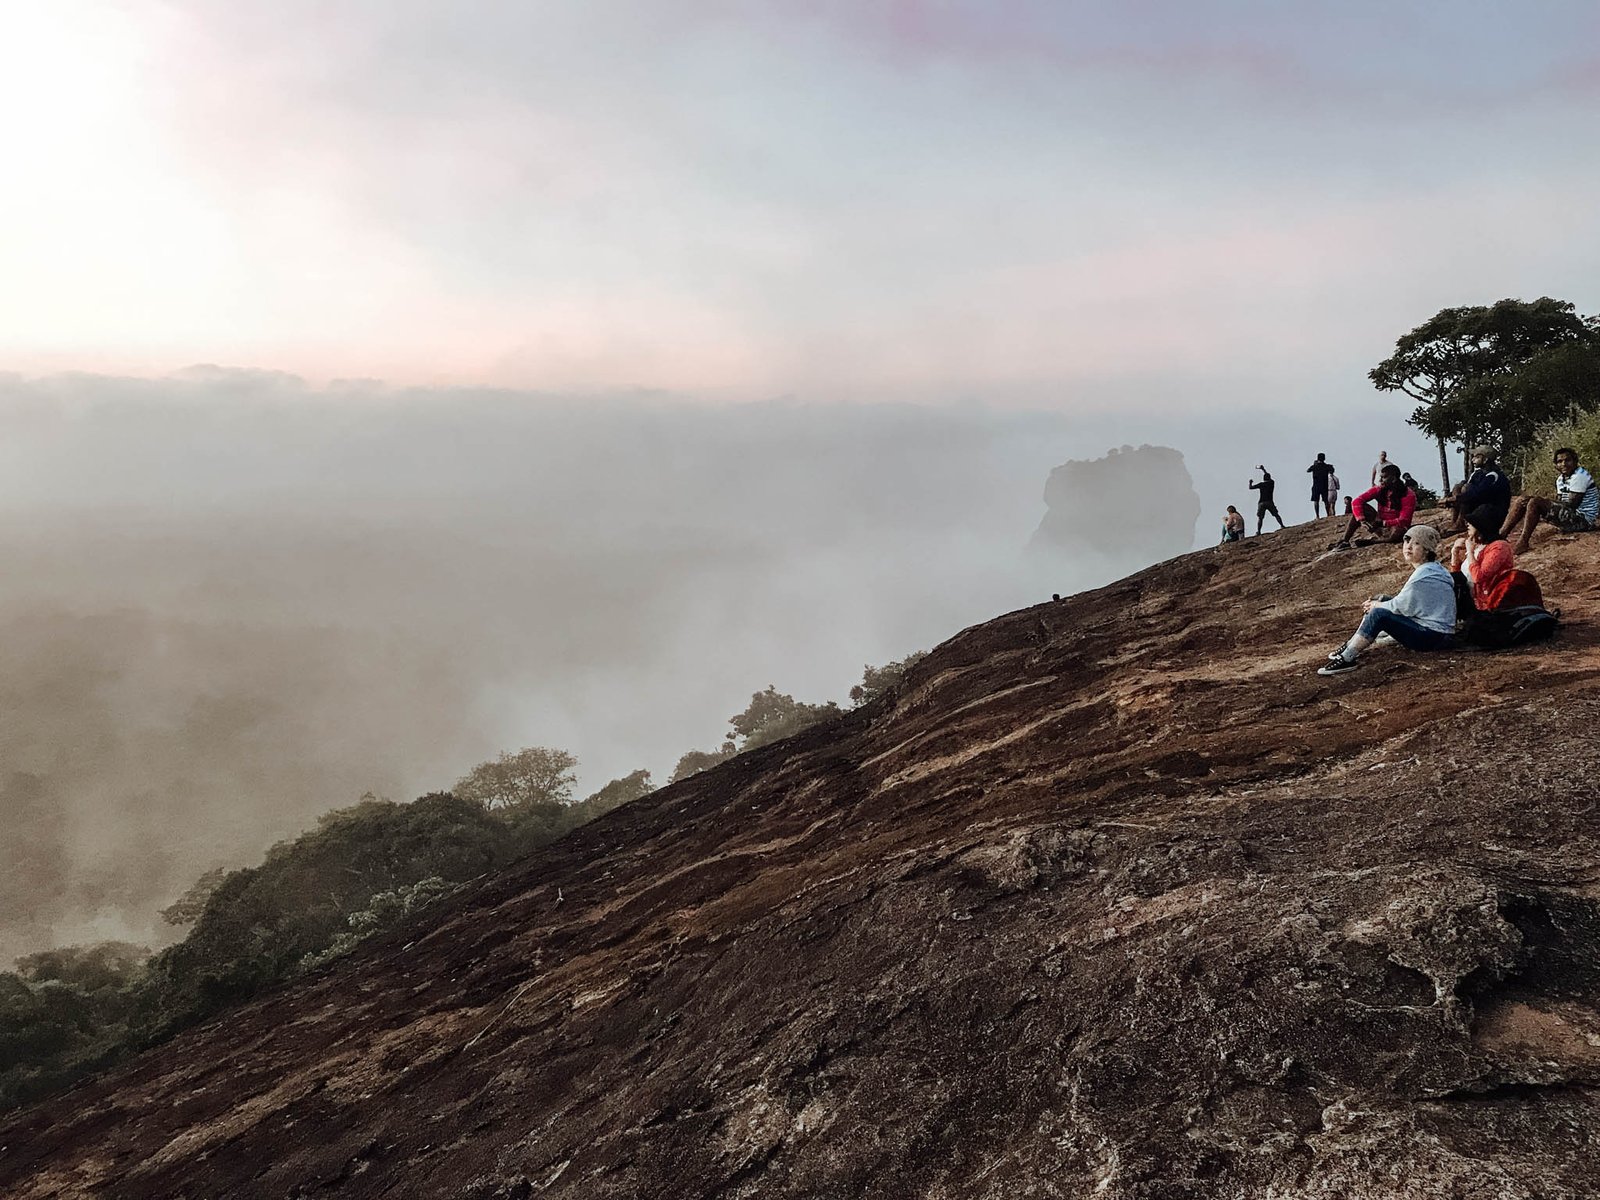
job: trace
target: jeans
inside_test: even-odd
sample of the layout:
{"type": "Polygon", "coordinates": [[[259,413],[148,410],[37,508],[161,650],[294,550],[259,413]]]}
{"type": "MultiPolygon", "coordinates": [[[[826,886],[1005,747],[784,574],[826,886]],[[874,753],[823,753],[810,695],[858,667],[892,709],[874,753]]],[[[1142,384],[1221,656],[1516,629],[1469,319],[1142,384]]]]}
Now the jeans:
{"type": "Polygon", "coordinates": [[[1407,649],[1419,651],[1439,650],[1451,645],[1454,638],[1453,633],[1438,631],[1422,625],[1412,618],[1398,614],[1386,608],[1374,608],[1365,614],[1358,631],[1360,636],[1369,640],[1375,639],[1380,632],[1387,632],[1401,645],[1407,649]]]}

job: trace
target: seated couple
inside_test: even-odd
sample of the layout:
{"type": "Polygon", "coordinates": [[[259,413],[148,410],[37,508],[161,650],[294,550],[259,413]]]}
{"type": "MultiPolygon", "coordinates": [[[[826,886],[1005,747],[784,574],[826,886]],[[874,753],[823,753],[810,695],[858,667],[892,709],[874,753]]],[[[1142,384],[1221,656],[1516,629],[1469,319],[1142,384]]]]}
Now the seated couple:
{"type": "Polygon", "coordinates": [[[1319,668],[1318,674],[1335,675],[1354,669],[1361,654],[1385,633],[1406,649],[1421,651],[1447,649],[1455,643],[1458,620],[1466,623],[1462,636],[1478,644],[1495,644],[1491,639],[1478,637],[1475,622],[1488,622],[1487,613],[1506,615],[1505,609],[1543,608],[1543,598],[1534,576],[1515,568],[1513,547],[1494,531],[1472,526],[1468,537],[1457,542],[1452,551],[1453,570],[1448,570],[1437,558],[1440,535],[1431,525],[1412,526],[1402,537],[1402,556],[1414,570],[1397,596],[1377,597],[1363,603],[1364,616],[1356,633],[1319,668]]]}
{"type": "MultiPolygon", "coordinates": [[[[1329,654],[1327,663],[1318,669],[1320,675],[1334,675],[1355,669],[1360,655],[1384,633],[1406,648],[1416,650],[1439,650],[1452,644],[1456,627],[1457,602],[1455,585],[1450,572],[1436,559],[1440,533],[1429,525],[1412,526],[1401,534],[1402,556],[1414,570],[1399,593],[1392,597],[1377,597],[1364,602],[1362,623],[1343,647],[1329,654]]],[[[1398,482],[1398,469],[1385,467],[1385,478],[1392,469],[1398,482]]]]}
{"type": "Polygon", "coordinates": [[[1373,536],[1356,544],[1400,543],[1410,526],[1417,502],[1416,492],[1405,484],[1399,466],[1387,462],[1382,466],[1378,485],[1354,497],[1351,515],[1343,535],[1329,549],[1346,550],[1351,548],[1351,539],[1358,530],[1365,527],[1373,536]]]}

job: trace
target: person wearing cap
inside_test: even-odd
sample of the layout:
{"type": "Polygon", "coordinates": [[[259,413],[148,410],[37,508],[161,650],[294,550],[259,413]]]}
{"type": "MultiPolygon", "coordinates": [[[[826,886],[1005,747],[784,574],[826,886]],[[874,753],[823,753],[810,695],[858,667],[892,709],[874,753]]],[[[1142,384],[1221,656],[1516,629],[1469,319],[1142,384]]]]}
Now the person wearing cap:
{"type": "Polygon", "coordinates": [[[1317,670],[1320,675],[1334,675],[1355,669],[1361,654],[1384,632],[1406,649],[1425,651],[1445,649],[1453,643],[1457,612],[1455,587],[1451,575],[1436,559],[1440,533],[1430,525],[1412,526],[1402,537],[1402,556],[1414,569],[1399,593],[1392,598],[1367,600],[1363,605],[1364,616],[1356,632],[1343,647],[1329,654],[1327,663],[1317,670]]]}
{"type": "Polygon", "coordinates": [[[1500,529],[1506,521],[1511,504],[1510,482],[1495,460],[1496,452],[1492,446],[1481,444],[1472,449],[1473,472],[1465,484],[1461,485],[1452,496],[1444,499],[1441,503],[1454,509],[1452,532],[1459,533],[1465,532],[1470,521],[1500,529]]]}
{"type": "Polygon", "coordinates": [[[1399,543],[1410,526],[1416,505],[1416,493],[1401,482],[1401,469],[1393,463],[1386,463],[1382,472],[1379,484],[1354,498],[1352,511],[1343,534],[1329,549],[1348,550],[1352,545],[1352,538],[1359,528],[1365,527],[1377,542],[1399,543]]]}
{"type": "Polygon", "coordinates": [[[1518,554],[1529,551],[1534,530],[1542,519],[1547,521],[1563,533],[1577,533],[1591,531],[1600,526],[1600,491],[1590,473],[1579,464],[1577,451],[1569,446],[1554,451],[1553,460],[1558,472],[1554,499],[1536,496],[1518,496],[1500,528],[1503,535],[1509,537],[1521,526],[1521,532],[1514,546],[1518,554]]]}

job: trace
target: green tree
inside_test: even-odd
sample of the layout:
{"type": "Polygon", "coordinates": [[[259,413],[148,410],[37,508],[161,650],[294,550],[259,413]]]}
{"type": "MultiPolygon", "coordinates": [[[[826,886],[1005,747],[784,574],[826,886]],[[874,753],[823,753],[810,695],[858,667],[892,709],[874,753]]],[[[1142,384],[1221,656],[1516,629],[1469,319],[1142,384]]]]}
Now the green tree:
{"type": "Polygon", "coordinates": [[[740,751],[756,748],[788,737],[823,720],[840,715],[842,709],[834,702],[816,705],[796,701],[793,696],[776,692],[775,686],[770,685],[764,691],[753,694],[750,703],[744,711],[730,718],[730,736],[738,741],[740,751]]]}
{"type": "Polygon", "coordinates": [[[862,681],[851,688],[848,695],[854,707],[865,705],[901,683],[910,669],[927,656],[925,651],[917,651],[900,660],[888,663],[881,667],[864,666],[862,681]]]}
{"type": "Polygon", "coordinates": [[[531,747],[512,753],[503,752],[495,760],[481,763],[455,784],[451,793],[460,799],[479,804],[485,811],[497,811],[509,817],[541,806],[570,804],[576,780],[577,759],[566,751],[544,747],[531,747]]]}
{"type": "Polygon", "coordinates": [[[174,903],[159,911],[164,922],[173,926],[191,925],[198,920],[210,898],[221,884],[227,873],[225,868],[217,867],[201,875],[174,903]]]}
{"type": "Polygon", "coordinates": [[[592,819],[642,797],[654,790],[649,770],[641,769],[619,778],[612,780],[573,807],[580,812],[584,819],[592,819]]]}
{"type": "Polygon", "coordinates": [[[738,753],[738,748],[732,740],[726,740],[718,749],[710,751],[692,750],[680,757],[669,779],[669,783],[674,783],[720,764],[738,753]]]}
{"type": "Polygon", "coordinates": [[[326,949],[349,925],[349,915],[368,908],[377,893],[410,887],[433,876],[451,885],[475,878],[507,862],[527,847],[514,830],[480,805],[448,794],[431,794],[409,804],[373,800],[323,815],[313,830],[273,847],[259,866],[229,872],[213,892],[185,940],[154,955],[143,980],[136,1021],[142,1036],[157,1037],[254,995],[298,971],[303,960],[326,949]]]}
{"type": "Polygon", "coordinates": [[[15,972],[0,973],[0,1109],[27,1102],[67,1085],[114,1060],[124,1051],[135,989],[143,977],[147,949],[125,943],[109,942],[86,946],[64,947],[29,955],[17,961],[15,972]]]}
{"type": "Polygon", "coordinates": [[[1397,341],[1394,353],[1368,373],[1378,390],[1402,392],[1418,403],[1409,420],[1434,438],[1439,446],[1441,477],[1445,493],[1450,488],[1446,441],[1459,441],[1464,449],[1479,441],[1494,439],[1509,456],[1532,429],[1519,417],[1514,419],[1495,384],[1533,357],[1562,343],[1587,339],[1590,331],[1571,303],[1544,297],[1531,303],[1508,298],[1490,306],[1468,306],[1444,309],[1397,341]]]}

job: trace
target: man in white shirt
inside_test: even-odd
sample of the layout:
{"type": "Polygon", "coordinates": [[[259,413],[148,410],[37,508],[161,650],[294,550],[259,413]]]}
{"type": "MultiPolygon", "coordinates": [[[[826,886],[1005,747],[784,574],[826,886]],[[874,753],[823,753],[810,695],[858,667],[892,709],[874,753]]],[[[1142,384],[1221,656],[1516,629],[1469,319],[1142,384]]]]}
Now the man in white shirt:
{"type": "Polygon", "coordinates": [[[1379,457],[1372,469],[1370,486],[1375,487],[1379,485],[1383,470],[1386,466],[1390,465],[1388,460],[1386,451],[1380,451],[1379,457]]]}
{"type": "Polygon", "coordinates": [[[1520,525],[1522,531],[1513,548],[1518,555],[1529,551],[1534,530],[1542,518],[1564,533],[1587,532],[1600,526],[1600,491],[1590,473],[1579,465],[1577,452],[1569,446],[1554,451],[1553,460],[1558,471],[1554,498],[1519,495],[1513,502],[1501,530],[1502,536],[1509,538],[1520,525]]]}

